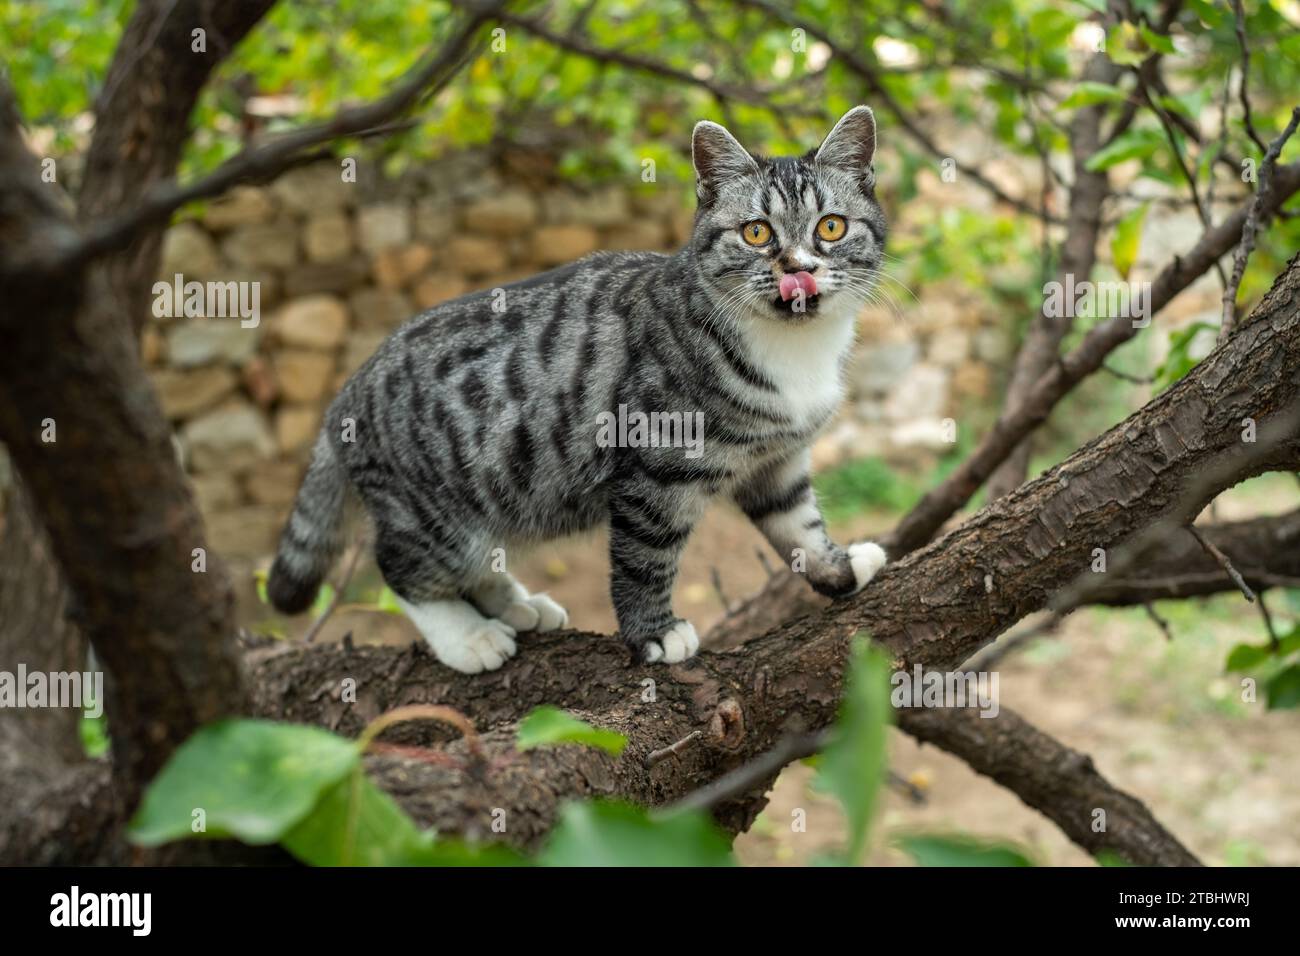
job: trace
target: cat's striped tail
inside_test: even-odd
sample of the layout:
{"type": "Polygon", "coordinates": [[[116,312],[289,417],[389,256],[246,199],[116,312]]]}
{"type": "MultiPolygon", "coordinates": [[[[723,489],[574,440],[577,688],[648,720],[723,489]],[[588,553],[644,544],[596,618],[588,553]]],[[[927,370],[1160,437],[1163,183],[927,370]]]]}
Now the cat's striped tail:
{"type": "Polygon", "coordinates": [[[273,606],[282,612],[291,614],[303,611],[313,603],[321,584],[342,551],[345,543],[345,515],[348,490],[346,476],[329,438],[322,432],[314,447],[313,456],[280,539],[278,551],[269,574],[267,594],[273,606]]]}

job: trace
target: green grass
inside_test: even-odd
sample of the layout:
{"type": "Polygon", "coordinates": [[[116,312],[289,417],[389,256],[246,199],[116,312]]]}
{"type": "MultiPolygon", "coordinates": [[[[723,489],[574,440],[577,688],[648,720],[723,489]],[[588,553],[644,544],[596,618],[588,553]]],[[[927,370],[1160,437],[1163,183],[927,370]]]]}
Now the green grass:
{"type": "Polygon", "coordinates": [[[965,458],[971,443],[968,439],[958,443],[924,474],[916,474],[894,467],[878,456],[870,456],[846,462],[814,477],[813,484],[825,518],[829,524],[841,523],[865,512],[882,511],[901,516],[912,508],[928,490],[943,480],[965,458]]]}
{"type": "Polygon", "coordinates": [[[903,512],[910,508],[920,497],[922,492],[915,480],[904,476],[880,458],[868,457],[846,463],[817,476],[814,480],[815,489],[827,521],[832,524],[841,522],[865,511],[876,510],[903,512]]]}

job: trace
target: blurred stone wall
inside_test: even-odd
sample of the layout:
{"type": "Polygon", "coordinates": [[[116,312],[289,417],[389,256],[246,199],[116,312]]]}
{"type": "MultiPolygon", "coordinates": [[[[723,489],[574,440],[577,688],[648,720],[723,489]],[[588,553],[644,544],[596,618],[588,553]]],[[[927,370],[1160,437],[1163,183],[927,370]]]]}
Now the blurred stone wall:
{"type": "MultiPolygon", "coordinates": [[[[674,249],[689,235],[691,216],[682,189],[609,186],[585,192],[566,185],[525,185],[469,154],[448,158],[397,179],[345,183],[336,160],[293,170],[266,187],[243,187],[168,230],[160,280],[257,282],[261,322],[248,329],[235,318],[153,316],[143,339],[146,360],[176,434],[215,548],[226,557],[258,559],[271,553],[302,474],[323,411],[342,383],[395,327],[419,311],[470,291],[505,284],[600,249],[674,249]]],[[[899,302],[899,310],[871,309],[863,314],[863,349],[851,372],[852,396],[840,419],[814,451],[821,468],[852,456],[944,448],[943,420],[957,403],[989,395],[988,365],[1005,355],[1003,335],[977,307],[947,293],[899,302]]]]}

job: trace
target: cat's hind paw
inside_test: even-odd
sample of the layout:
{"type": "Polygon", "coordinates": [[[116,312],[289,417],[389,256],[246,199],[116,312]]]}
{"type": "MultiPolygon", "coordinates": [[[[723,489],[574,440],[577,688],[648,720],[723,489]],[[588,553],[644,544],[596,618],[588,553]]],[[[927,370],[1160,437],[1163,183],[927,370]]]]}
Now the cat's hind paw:
{"type": "Polygon", "coordinates": [[[670,664],[680,662],[693,656],[699,648],[699,638],[692,624],[687,621],[679,621],[657,640],[646,641],[642,649],[643,658],[648,663],[662,662],[670,664]]]}
{"type": "Polygon", "coordinates": [[[883,567],[887,560],[886,552],[877,544],[873,542],[862,542],[852,544],[847,548],[855,580],[855,585],[852,593],[856,593],[866,586],[883,567]]]}
{"type": "Polygon", "coordinates": [[[516,653],[515,629],[502,621],[483,617],[473,606],[462,600],[444,600],[418,603],[406,601],[398,597],[399,604],[427,642],[439,661],[458,672],[472,674],[498,669],[516,653]]]}
{"type": "Polygon", "coordinates": [[[444,641],[434,647],[435,653],[444,664],[462,673],[471,674],[499,669],[516,651],[513,629],[499,621],[486,619],[481,626],[460,637],[459,641],[444,641]]]}

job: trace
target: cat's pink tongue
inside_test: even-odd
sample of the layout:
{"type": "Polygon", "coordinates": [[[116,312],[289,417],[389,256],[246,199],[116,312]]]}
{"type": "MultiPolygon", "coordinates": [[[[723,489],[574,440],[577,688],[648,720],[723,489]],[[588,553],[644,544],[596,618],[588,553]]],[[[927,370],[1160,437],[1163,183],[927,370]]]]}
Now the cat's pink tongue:
{"type": "Polygon", "coordinates": [[[801,289],[806,297],[818,294],[816,282],[812,275],[804,270],[796,273],[783,275],[779,283],[779,295],[784,302],[794,298],[797,290],[801,289]]]}

